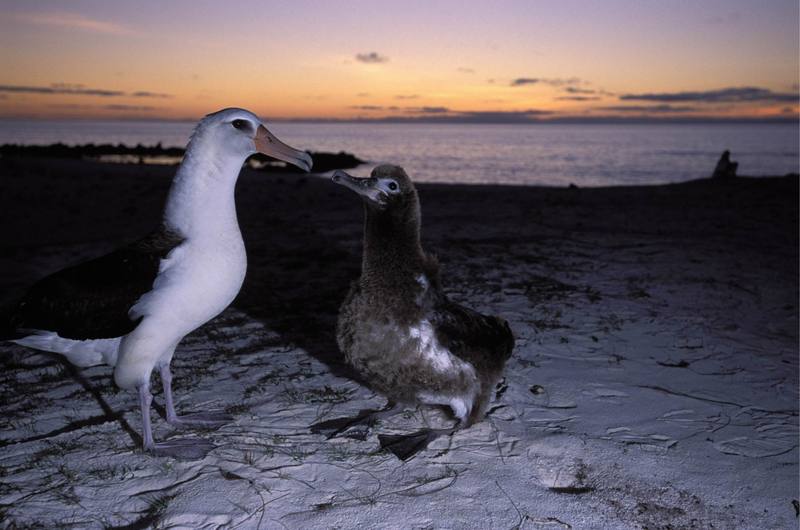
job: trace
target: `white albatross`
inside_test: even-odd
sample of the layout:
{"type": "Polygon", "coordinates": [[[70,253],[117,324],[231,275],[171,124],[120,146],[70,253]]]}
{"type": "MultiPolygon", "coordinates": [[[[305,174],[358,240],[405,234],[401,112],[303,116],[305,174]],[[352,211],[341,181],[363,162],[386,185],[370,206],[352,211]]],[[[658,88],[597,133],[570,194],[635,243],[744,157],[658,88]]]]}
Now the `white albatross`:
{"type": "Polygon", "coordinates": [[[179,417],[175,410],[171,386],[170,361],[179,342],[188,334],[223,311],[238,294],[246,273],[246,254],[236,215],[234,189],[241,167],[248,157],[258,151],[309,171],[313,162],[308,154],[285,145],[267,130],[255,114],[243,109],[229,108],[206,116],[194,130],[169,192],[161,226],[145,238],[101,257],[62,270],[38,282],[4,312],[0,337],[24,346],[65,355],[73,364],[84,367],[104,363],[114,367],[114,380],[120,388],[138,391],[143,423],[142,436],[144,449],[152,454],[186,458],[203,458],[215,445],[201,439],[177,439],[156,443],[153,438],[150,417],[151,402],[150,381],[152,370],[158,367],[163,384],[167,422],[176,426],[218,427],[233,419],[227,414],[209,411],[179,417]]]}

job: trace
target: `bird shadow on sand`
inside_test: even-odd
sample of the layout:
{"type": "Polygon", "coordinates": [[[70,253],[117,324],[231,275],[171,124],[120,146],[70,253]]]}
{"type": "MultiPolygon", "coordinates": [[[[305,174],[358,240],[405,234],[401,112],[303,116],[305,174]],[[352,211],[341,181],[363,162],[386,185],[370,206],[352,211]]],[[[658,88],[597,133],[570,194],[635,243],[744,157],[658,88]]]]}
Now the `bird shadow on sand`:
{"type": "MultiPolygon", "coordinates": [[[[347,250],[335,239],[321,231],[313,210],[323,209],[329,215],[330,201],[326,201],[326,182],[310,180],[287,181],[286,190],[281,194],[282,200],[268,208],[250,203],[259,199],[243,194],[240,199],[240,221],[248,253],[248,272],[242,289],[233,306],[260,321],[281,336],[284,341],[301,348],[328,367],[335,375],[356,379],[356,374],[346,364],[336,344],[335,333],[338,311],[352,280],[358,276],[360,269],[360,257],[347,250]],[[312,204],[291,206],[301,201],[309,196],[312,204]],[[310,194],[308,188],[319,188],[310,194]]],[[[360,238],[360,211],[353,207],[354,239],[360,238]]]]}

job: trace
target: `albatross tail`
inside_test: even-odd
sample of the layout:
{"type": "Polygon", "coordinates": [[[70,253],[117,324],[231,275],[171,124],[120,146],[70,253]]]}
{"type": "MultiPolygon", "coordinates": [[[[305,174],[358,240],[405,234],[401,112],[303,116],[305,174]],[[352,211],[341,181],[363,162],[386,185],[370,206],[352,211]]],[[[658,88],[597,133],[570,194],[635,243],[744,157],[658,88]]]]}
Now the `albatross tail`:
{"type": "Polygon", "coordinates": [[[115,367],[120,338],[77,340],[60,337],[57,333],[46,331],[35,331],[23,337],[10,340],[16,344],[39,350],[46,351],[63,355],[73,364],[79,367],[86,367],[105,364],[115,367]]]}
{"type": "Polygon", "coordinates": [[[79,367],[86,367],[104,364],[115,366],[117,361],[118,349],[121,337],[90,339],[84,340],[61,337],[57,332],[37,329],[30,329],[19,317],[19,309],[23,302],[16,298],[6,302],[0,303],[0,341],[6,341],[39,350],[63,355],[73,364],[79,367]]]}

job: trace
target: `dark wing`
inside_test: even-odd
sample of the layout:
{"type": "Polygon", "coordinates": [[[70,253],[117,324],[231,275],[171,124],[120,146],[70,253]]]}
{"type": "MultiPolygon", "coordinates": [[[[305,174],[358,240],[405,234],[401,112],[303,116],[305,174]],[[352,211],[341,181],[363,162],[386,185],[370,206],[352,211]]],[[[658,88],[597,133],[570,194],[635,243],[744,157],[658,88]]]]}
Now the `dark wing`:
{"type": "Polygon", "coordinates": [[[510,357],[514,346],[514,337],[508,324],[504,319],[494,316],[487,316],[457,304],[440,295],[434,303],[427,317],[435,330],[438,341],[455,355],[480,369],[501,370],[506,360],[510,357]]]}
{"type": "Polygon", "coordinates": [[[104,256],[61,270],[39,281],[13,307],[7,323],[12,330],[31,329],[53,331],[66,338],[83,340],[90,339],[119,337],[132,331],[138,323],[128,317],[128,310],[142,295],[151,290],[159,269],[160,260],[183,241],[182,237],[163,226],[144,238],[104,256]]]}

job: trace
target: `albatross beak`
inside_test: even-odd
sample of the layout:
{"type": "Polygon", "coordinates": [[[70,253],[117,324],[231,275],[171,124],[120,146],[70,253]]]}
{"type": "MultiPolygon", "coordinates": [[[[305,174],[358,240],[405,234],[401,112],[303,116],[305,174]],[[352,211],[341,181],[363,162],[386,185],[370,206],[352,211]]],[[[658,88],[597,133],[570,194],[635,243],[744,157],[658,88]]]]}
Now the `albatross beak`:
{"type": "Polygon", "coordinates": [[[262,125],[259,125],[254,141],[256,150],[261,153],[285,162],[294,165],[307,172],[310,171],[313,164],[312,158],[306,152],[295,149],[287,145],[282,142],[262,125]]]}
{"type": "Polygon", "coordinates": [[[341,170],[336,170],[332,175],[331,180],[335,183],[339,184],[353,191],[374,203],[382,207],[386,205],[386,194],[376,186],[377,179],[373,178],[357,178],[341,170]]]}

